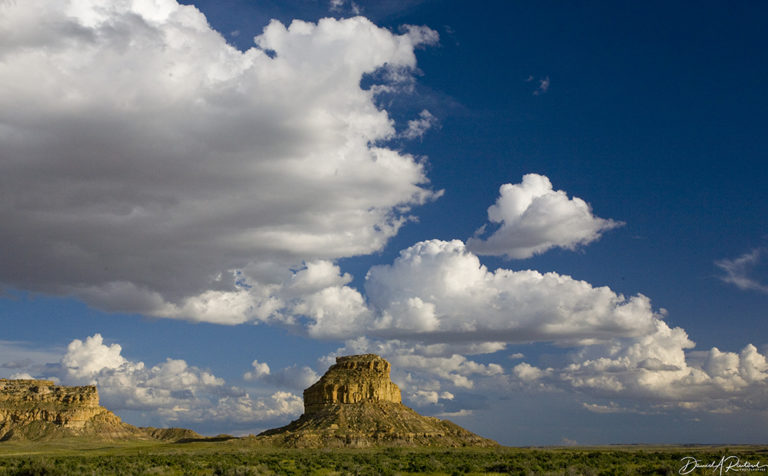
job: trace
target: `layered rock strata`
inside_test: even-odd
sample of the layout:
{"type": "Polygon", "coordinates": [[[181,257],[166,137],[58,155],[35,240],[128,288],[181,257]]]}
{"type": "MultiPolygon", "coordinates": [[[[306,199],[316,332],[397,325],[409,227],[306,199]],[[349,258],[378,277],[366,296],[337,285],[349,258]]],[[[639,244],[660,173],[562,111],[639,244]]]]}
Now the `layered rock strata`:
{"type": "Polygon", "coordinates": [[[259,435],[267,444],[292,447],[360,447],[383,446],[497,446],[495,442],[481,437],[450,422],[431,417],[422,416],[401,403],[400,389],[390,379],[390,363],[374,354],[337,357],[336,362],[320,380],[304,391],[305,414],[285,427],[266,431],[259,435]]]}
{"type": "MultiPolygon", "coordinates": [[[[169,439],[164,437],[176,435],[171,430],[141,429],[122,422],[120,418],[99,404],[98,389],[94,386],[60,386],[49,380],[14,380],[0,379],[0,441],[11,440],[45,440],[73,436],[85,436],[103,439],[169,439]]],[[[198,434],[184,429],[185,439],[198,434]]]]}
{"type": "Polygon", "coordinates": [[[384,402],[401,403],[401,394],[399,388],[390,379],[390,372],[391,368],[390,363],[374,354],[338,357],[335,363],[320,380],[305,390],[303,394],[305,413],[313,413],[322,409],[324,405],[345,404],[351,404],[365,402],[384,402]]]}

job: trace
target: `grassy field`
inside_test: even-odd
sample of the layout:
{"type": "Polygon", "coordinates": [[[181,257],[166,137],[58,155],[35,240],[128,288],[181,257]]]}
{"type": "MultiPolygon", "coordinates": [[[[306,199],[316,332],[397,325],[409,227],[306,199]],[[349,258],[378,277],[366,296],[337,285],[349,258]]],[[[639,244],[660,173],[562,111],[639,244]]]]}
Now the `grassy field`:
{"type": "MultiPolygon", "coordinates": [[[[0,475],[264,475],[279,474],[302,475],[321,475],[374,474],[391,475],[410,474],[433,475],[477,474],[550,475],[572,475],[679,474],[685,457],[694,457],[702,464],[719,461],[724,457],[738,457],[741,462],[768,464],[768,447],[743,446],[721,447],[657,447],[535,448],[457,449],[432,449],[394,448],[343,450],[297,450],[265,448],[247,439],[229,441],[164,444],[145,442],[105,442],[76,440],[41,443],[0,442],[0,475]]],[[[717,470],[698,468],[688,474],[722,474],[717,470]]],[[[752,471],[744,474],[760,475],[766,472],[752,471]]]]}

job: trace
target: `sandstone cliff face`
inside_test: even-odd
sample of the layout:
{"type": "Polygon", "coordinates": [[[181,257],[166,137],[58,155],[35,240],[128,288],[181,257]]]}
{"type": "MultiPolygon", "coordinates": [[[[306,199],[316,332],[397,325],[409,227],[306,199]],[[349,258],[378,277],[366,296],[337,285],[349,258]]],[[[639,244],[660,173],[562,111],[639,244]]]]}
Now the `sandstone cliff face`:
{"type": "Polygon", "coordinates": [[[83,386],[77,387],[59,386],[48,380],[14,380],[0,379],[0,441],[15,439],[33,440],[48,439],[70,436],[93,436],[101,438],[122,438],[145,437],[144,433],[135,427],[122,422],[120,418],[99,404],[98,392],[95,386],[83,386]]]}
{"type": "Polygon", "coordinates": [[[338,357],[335,363],[320,380],[305,390],[303,395],[304,399],[305,413],[310,413],[321,410],[324,405],[333,404],[348,404],[364,402],[388,402],[401,403],[401,394],[399,388],[390,379],[390,363],[375,354],[364,354],[366,355],[338,357]]]}
{"type": "Polygon", "coordinates": [[[96,386],[72,387],[54,386],[54,382],[45,380],[12,380],[0,379],[0,422],[4,422],[6,426],[35,422],[50,422],[74,430],[83,430],[87,422],[108,411],[99,406],[99,398],[96,386]]]}
{"type": "Polygon", "coordinates": [[[297,420],[284,427],[263,432],[259,436],[265,444],[292,447],[360,447],[383,446],[497,446],[495,442],[478,436],[450,422],[431,417],[424,417],[402,404],[400,390],[390,379],[390,363],[375,354],[338,357],[336,362],[320,380],[304,391],[305,413],[297,420]]]}

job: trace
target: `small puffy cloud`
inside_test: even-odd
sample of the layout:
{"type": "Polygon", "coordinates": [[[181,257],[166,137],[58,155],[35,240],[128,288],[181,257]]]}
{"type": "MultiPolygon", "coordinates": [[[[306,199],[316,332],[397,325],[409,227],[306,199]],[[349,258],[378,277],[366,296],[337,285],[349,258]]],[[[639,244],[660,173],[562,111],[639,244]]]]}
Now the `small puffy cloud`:
{"type": "Polygon", "coordinates": [[[428,27],[417,25],[404,25],[399,29],[403,32],[410,38],[416,47],[434,46],[439,43],[439,36],[438,32],[428,27]]]}
{"type": "Polygon", "coordinates": [[[499,228],[487,238],[475,237],[469,239],[467,245],[470,250],[481,255],[504,255],[509,258],[524,259],[557,247],[573,250],[597,240],[606,231],[623,225],[623,223],[595,216],[587,202],[577,197],[569,198],[565,191],[553,189],[552,184],[546,176],[535,174],[526,174],[520,184],[505,184],[501,186],[498,201],[488,209],[488,218],[492,223],[499,224],[499,228]]]}
{"type": "Polygon", "coordinates": [[[252,380],[256,380],[264,377],[270,375],[270,368],[268,364],[257,361],[259,360],[254,360],[252,363],[253,370],[246,372],[243,376],[244,379],[249,381],[252,380]]]}
{"type": "Polygon", "coordinates": [[[436,124],[437,120],[435,116],[425,109],[420,112],[418,119],[410,120],[408,121],[408,125],[406,130],[402,132],[402,136],[407,139],[415,139],[420,138],[431,128],[436,124]]]}
{"type": "Polygon", "coordinates": [[[336,338],[348,336],[356,330],[365,328],[370,314],[362,296],[357,290],[345,286],[343,287],[329,287],[302,299],[293,310],[296,313],[310,318],[313,322],[309,325],[308,332],[310,336],[320,338],[336,338]]]}
{"type": "Polygon", "coordinates": [[[121,355],[122,349],[119,344],[105,345],[102,336],[98,333],[86,338],[85,342],[78,339],[73,340],[67,347],[67,352],[60,362],[67,371],[67,376],[76,379],[90,379],[105,369],[111,370],[118,369],[128,363],[121,355]]]}
{"type": "Polygon", "coordinates": [[[440,400],[452,400],[455,398],[453,394],[449,392],[442,392],[423,390],[418,390],[410,394],[409,395],[409,401],[416,406],[437,405],[440,400]]]}
{"type": "Polygon", "coordinates": [[[724,259],[716,261],[715,264],[725,274],[719,277],[724,282],[734,285],[740,289],[745,290],[751,290],[764,293],[768,293],[768,285],[761,282],[758,278],[754,276],[756,270],[758,270],[763,261],[766,254],[766,250],[758,248],[735,259],[724,259]]]}
{"type": "MultiPolygon", "coordinates": [[[[543,94],[547,92],[550,86],[550,80],[549,76],[546,76],[546,77],[539,80],[537,89],[533,92],[533,95],[539,95],[543,94]]],[[[534,78],[530,77],[530,81],[534,78]]]]}
{"type": "Polygon", "coordinates": [[[409,395],[409,399],[414,405],[419,406],[424,406],[430,404],[437,404],[439,397],[438,392],[430,391],[419,390],[409,395]]]}
{"type": "Polygon", "coordinates": [[[362,11],[358,4],[351,0],[329,0],[329,11],[336,13],[350,13],[355,15],[359,15],[362,11]]]}
{"type": "Polygon", "coordinates": [[[376,106],[377,86],[362,90],[361,78],[383,70],[382,81],[412,81],[416,47],[436,41],[436,33],[424,27],[407,27],[398,35],[361,17],[284,24],[273,20],[244,52],[232,47],[195,7],[174,1],[27,0],[0,4],[0,187],[7,198],[0,202],[0,218],[7,233],[0,234],[0,248],[14,250],[0,269],[0,285],[37,292],[75,296],[100,309],[226,324],[281,318],[281,296],[274,296],[275,287],[286,286],[293,269],[311,262],[368,254],[380,250],[410,217],[411,209],[436,196],[429,188],[423,161],[384,145],[398,130],[387,111],[376,106]]]}
{"type": "Polygon", "coordinates": [[[765,382],[768,377],[768,363],[765,355],[759,353],[755,345],[749,344],[741,352],[739,358],[739,374],[747,383],[760,382],[765,382]]]}
{"type": "Polygon", "coordinates": [[[254,360],[252,364],[253,370],[244,374],[244,379],[250,381],[258,380],[280,388],[288,388],[301,391],[319,380],[319,375],[309,367],[293,365],[282,369],[273,373],[267,364],[254,360]]]}
{"type": "MultiPolygon", "coordinates": [[[[544,371],[525,362],[515,365],[512,370],[514,375],[518,378],[522,380],[527,382],[534,381],[538,380],[548,373],[547,371],[544,371]]],[[[552,369],[548,369],[550,373],[552,369]]]]}

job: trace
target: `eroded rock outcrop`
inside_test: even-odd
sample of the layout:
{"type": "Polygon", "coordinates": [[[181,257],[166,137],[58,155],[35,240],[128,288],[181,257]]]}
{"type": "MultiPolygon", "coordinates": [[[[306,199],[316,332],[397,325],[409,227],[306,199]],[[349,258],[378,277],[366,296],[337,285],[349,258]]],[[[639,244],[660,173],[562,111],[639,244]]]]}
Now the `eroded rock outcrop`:
{"type": "MultiPolygon", "coordinates": [[[[150,431],[134,427],[121,421],[119,417],[100,405],[98,391],[95,386],[60,386],[49,380],[16,380],[0,379],[0,441],[11,440],[43,440],[74,436],[87,436],[102,439],[170,439],[168,430],[155,434],[150,431]]],[[[185,430],[184,437],[189,438],[197,433],[185,430]]]]}
{"type": "Polygon", "coordinates": [[[390,379],[390,363],[375,354],[367,354],[355,356],[339,357],[322,378],[303,392],[305,413],[310,413],[321,410],[324,405],[333,404],[348,404],[364,402],[386,402],[401,403],[401,394],[399,388],[390,379]]]}
{"type": "Polygon", "coordinates": [[[68,387],[55,385],[51,380],[14,380],[0,379],[0,441],[11,439],[48,439],[65,436],[96,435],[106,438],[115,438],[135,436],[141,433],[138,429],[121,421],[116,415],[99,405],[98,391],[95,386],[68,387]]]}
{"type": "Polygon", "coordinates": [[[336,362],[320,380],[304,391],[305,414],[285,427],[266,431],[258,436],[267,444],[292,447],[360,447],[383,446],[497,446],[495,442],[481,437],[448,421],[422,416],[401,403],[400,389],[390,379],[390,363],[374,354],[337,357],[336,362]]]}

